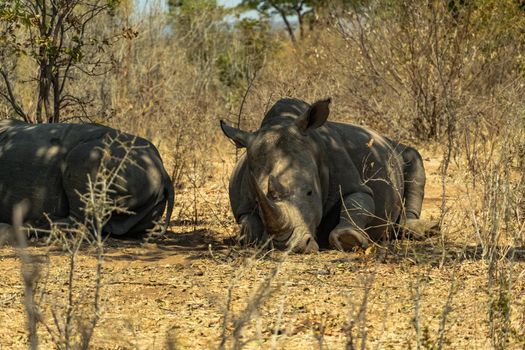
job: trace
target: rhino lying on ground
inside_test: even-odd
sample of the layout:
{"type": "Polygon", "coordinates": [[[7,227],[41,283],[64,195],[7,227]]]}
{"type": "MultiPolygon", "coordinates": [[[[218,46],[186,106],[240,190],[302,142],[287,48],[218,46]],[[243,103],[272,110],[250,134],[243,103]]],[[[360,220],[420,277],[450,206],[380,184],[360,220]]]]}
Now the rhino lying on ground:
{"type": "Polygon", "coordinates": [[[103,229],[104,233],[116,235],[137,235],[153,227],[156,221],[160,219],[167,204],[166,229],[173,209],[174,196],[171,181],[164,167],[158,151],[149,141],[104,126],[92,124],[49,124],[33,125],[14,120],[2,120],[0,124],[0,223],[11,223],[14,207],[23,200],[28,206],[25,221],[36,227],[47,224],[47,217],[54,221],[70,223],[74,220],[84,221],[84,205],[81,196],[88,191],[88,175],[91,180],[95,181],[100,164],[103,162],[107,177],[114,176],[114,181],[108,193],[112,203],[127,211],[114,210],[103,229]]]}
{"type": "Polygon", "coordinates": [[[275,247],[292,249],[297,252],[311,252],[328,245],[340,250],[350,250],[356,247],[366,247],[369,242],[387,238],[393,226],[418,227],[424,193],[425,173],[421,156],[415,149],[398,143],[365,128],[353,125],[326,121],[329,114],[330,99],[319,101],[311,105],[296,99],[281,99],[266,114],[259,129],[253,133],[234,128],[221,121],[222,131],[239,147],[245,147],[247,151],[237,164],[230,181],[229,191],[231,206],[236,220],[240,225],[239,239],[246,243],[262,243],[270,239],[275,247]]]}

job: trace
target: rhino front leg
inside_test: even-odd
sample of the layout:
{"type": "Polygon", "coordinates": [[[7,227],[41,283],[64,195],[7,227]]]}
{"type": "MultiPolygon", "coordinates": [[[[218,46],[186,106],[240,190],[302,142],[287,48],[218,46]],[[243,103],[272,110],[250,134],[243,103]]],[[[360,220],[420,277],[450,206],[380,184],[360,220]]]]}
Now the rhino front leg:
{"type": "Polygon", "coordinates": [[[375,209],[375,205],[371,195],[363,192],[358,192],[349,195],[343,198],[343,204],[341,211],[340,222],[329,235],[329,243],[335,248],[342,251],[348,251],[357,248],[365,248],[368,246],[370,239],[365,231],[367,223],[371,220],[374,215],[375,209]]]}
{"type": "Polygon", "coordinates": [[[251,213],[240,216],[239,222],[240,230],[237,239],[240,243],[244,245],[263,244],[268,240],[268,236],[266,232],[262,221],[258,214],[254,213],[251,213]]]}

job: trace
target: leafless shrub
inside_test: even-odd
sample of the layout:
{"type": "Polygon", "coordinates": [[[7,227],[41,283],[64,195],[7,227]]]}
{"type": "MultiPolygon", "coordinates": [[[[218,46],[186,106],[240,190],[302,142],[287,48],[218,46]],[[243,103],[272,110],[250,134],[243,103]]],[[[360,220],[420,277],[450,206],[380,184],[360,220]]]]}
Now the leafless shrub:
{"type": "Polygon", "coordinates": [[[507,348],[512,337],[516,336],[520,327],[511,321],[511,314],[518,308],[513,289],[513,265],[515,257],[515,249],[523,245],[525,225],[523,218],[523,194],[524,168],[520,160],[521,148],[525,141],[525,107],[520,99],[514,98],[522,93],[522,83],[514,82],[497,90],[489,105],[469,119],[470,127],[464,129],[464,139],[460,141],[465,153],[466,182],[464,186],[467,200],[463,209],[470,220],[475,239],[481,248],[481,253],[488,263],[487,272],[487,280],[489,300],[487,311],[492,347],[499,349],[507,348]],[[499,120],[500,124],[494,124],[490,120],[499,120]],[[474,117],[476,122],[472,123],[474,117]]]}
{"type": "Polygon", "coordinates": [[[422,348],[422,344],[421,313],[421,284],[419,278],[416,282],[415,286],[412,286],[412,298],[414,302],[414,316],[412,320],[412,323],[415,330],[416,340],[416,349],[419,350],[422,348]]]}
{"type": "Polygon", "coordinates": [[[379,125],[385,116],[399,125],[399,132],[412,132],[416,138],[438,139],[446,135],[449,128],[455,132],[456,124],[460,118],[463,105],[473,97],[486,94],[503,82],[514,77],[514,70],[520,59],[513,58],[512,52],[518,53],[521,48],[519,43],[508,40],[497,40],[497,38],[510,35],[514,29],[507,28],[502,21],[517,21],[520,11],[517,5],[509,3],[487,4],[460,4],[454,12],[444,1],[408,1],[400,0],[381,6],[373,2],[349,12],[347,16],[338,17],[336,29],[344,40],[350,62],[340,57],[340,64],[354,67],[343,71],[347,72],[349,97],[354,101],[356,110],[373,120],[379,117],[379,125]],[[499,75],[499,79],[493,79],[496,70],[499,75]],[[503,11],[507,11],[508,17],[502,17],[503,11]],[[480,18],[487,22],[481,24],[480,18]]]}

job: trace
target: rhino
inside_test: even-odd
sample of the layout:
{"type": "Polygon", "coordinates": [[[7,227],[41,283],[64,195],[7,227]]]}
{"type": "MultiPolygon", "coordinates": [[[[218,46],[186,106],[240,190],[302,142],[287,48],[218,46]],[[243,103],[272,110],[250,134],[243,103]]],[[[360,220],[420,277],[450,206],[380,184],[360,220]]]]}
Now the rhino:
{"type": "Polygon", "coordinates": [[[152,228],[167,209],[164,231],[168,226],[174,204],[174,195],[172,183],[164,167],[160,154],[154,145],[145,139],[118,131],[106,126],[95,124],[45,124],[35,125],[16,120],[7,119],[0,121],[0,223],[11,225],[13,213],[18,203],[24,203],[27,208],[24,222],[35,227],[47,226],[49,219],[69,225],[85,219],[84,203],[81,196],[88,191],[88,183],[95,180],[99,171],[105,171],[107,176],[113,176],[113,181],[108,193],[111,204],[116,206],[103,228],[103,233],[119,236],[136,236],[152,228]]]}
{"type": "Polygon", "coordinates": [[[372,242],[386,239],[400,227],[408,228],[405,232],[417,232],[413,228],[419,228],[418,235],[430,228],[428,222],[422,227],[420,218],[425,184],[425,172],[421,156],[417,150],[381,135],[370,129],[354,125],[327,121],[331,99],[320,100],[310,105],[299,99],[281,99],[274,104],[264,117],[258,130],[250,132],[233,127],[221,120],[221,131],[240,148],[246,148],[246,152],[237,162],[229,183],[230,204],[235,218],[240,227],[238,238],[244,244],[271,242],[274,247],[299,252],[316,252],[320,247],[330,247],[345,251],[366,247],[372,242]]]}

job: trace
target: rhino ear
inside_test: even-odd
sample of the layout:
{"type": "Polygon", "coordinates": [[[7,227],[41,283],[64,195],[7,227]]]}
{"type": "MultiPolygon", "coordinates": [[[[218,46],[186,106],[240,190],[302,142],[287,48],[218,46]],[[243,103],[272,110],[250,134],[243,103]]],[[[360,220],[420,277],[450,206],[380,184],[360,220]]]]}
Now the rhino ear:
{"type": "Polygon", "coordinates": [[[227,123],[222,120],[220,122],[221,128],[224,134],[230,139],[234,141],[235,145],[239,148],[243,148],[248,147],[251,143],[254,137],[253,133],[229,126],[227,123]]]}
{"type": "Polygon", "coordinates": [[[314,129],[319,127],[323,125],[326,121],[328,117],[329,113],[329,105],[331,101],[331,97],[326,99],[317,101],[311,105],[307,112],[297,119],[296,124],[299,129],[304,132],[310,129],[314,129]]]}

